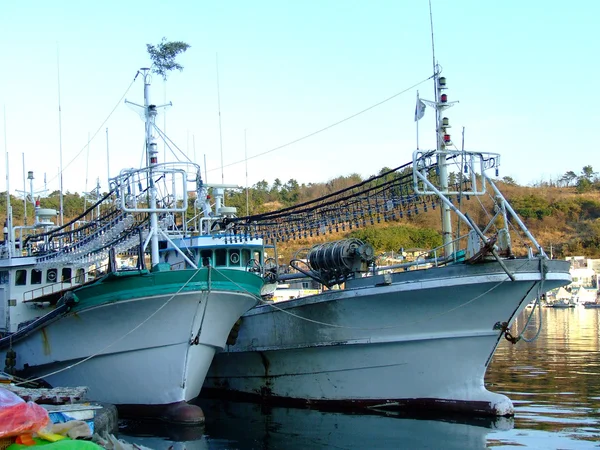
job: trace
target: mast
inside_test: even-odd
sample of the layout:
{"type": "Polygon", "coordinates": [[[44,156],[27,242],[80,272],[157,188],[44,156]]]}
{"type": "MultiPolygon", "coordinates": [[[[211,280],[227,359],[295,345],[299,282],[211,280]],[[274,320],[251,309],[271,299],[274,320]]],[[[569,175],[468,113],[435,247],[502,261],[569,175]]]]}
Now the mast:
{"type": "MultiPolygon", "coordinates": [[[[447,118],[442,117],[443,111],[451,105],[447,105],[447,94],[443,93],[446,88],[446,81],[444,77],[439,77],[440,68],[436,64],[434,76],[436,95],[435,110],[436,108],[436,129],[437,137],[436,141],[437,159],[439,169],[440,185],[440,191],[446,195],[448,192],[448,171],[445,151],[447,146],[452,144],[447,130],[450,126],[447,118]]],[[[449,205],[443,203],[441,212],[442,216],[442,228],[444,248],[444,253],[447,258],[454,253],[453,236],[451,218],[451,209],[449,205]]]]}
{"type": "MultiPolygon", "coordinates": [[[[436,63],[435,54],[433,24],[431,0],[429,0],[431,36],[432,48],[432,57],[434,76],[434,89],[435,101],[431,102],[435,108],[436,114],[436,151],[440,182],[440,191],[444,194],[448,194],[448,173],[445,150],[447,145],[451,145],[450,136],[447,132],[449,126],[447,118],[442,118],[442,112],[454,103],[448,104],[447,99],[447,95],[443,92],[446,88],[446,81],[444,77],[440,77],[441,67],[436,63]]],[[[451,207],[444,202],[441,209],[442,230],[444,249],[444,253],[446,257],[451,256],[454,252],[453,236],[451,218],[451,207]]]]}
{"type": "Polygon", "coordinates": [[[144,79],[144,97],[146,153],[146,164],[148,168],[149,198],[150,215],[151,249],[151,260],[153,266],[159,262],[158,222],[157,209],[157,194],[153,176],[153,167],[158,164],[157,156],[158,152],[157,148],[156,139],[154,135],[155,122],[157,113],[156,105],[151,104],[150,96],[151,73],[149,68],[141,68],[144,79]]]}

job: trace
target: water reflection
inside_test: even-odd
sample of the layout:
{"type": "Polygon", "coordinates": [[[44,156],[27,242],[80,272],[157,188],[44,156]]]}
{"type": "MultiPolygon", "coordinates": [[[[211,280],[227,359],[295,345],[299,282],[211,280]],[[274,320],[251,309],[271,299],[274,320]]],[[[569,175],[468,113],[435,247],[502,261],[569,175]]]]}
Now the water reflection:
{"type": "MultiPolygon", "coordinates": [[[[544,326],[537,340],[532,343],[520,342],[515,345],[502,342],[487,372],[486,383],[487,389],[510,396],[515,405],[516,415],[514,419],[476,420],[459,417],[410,417],[379,414],[363,415],[335,413],[304,409],[262,408],[256,404],[212,401],[199,401],[208,419],[204,427],[182,429],[156,424],[127,424],[122,430],[124,439],[157,449],[167,449],[172,445],[174,449],[305,449],[412,448],[479,449],[494,447],[507,448],[587,448],[600,446],[600,356],[599,325],[600,310],[579,308],[563,309],[542,308],[542,318],[544,326]]],[[[520,331],[525,324],[527,311],[513,326],[513,332],[520,331]]],[[[533,336],[539,323],[537,316],[532,319],[527,335],[533,336]]]]}
{"type": "Polygon", "coordinates": [[[206,414],[210,419],[206,426],[207,435],[211,438],[234,440],[242,448],[278,449],[381,448],[438,448],[443,441],[445,449],[479,449],[485,447],[486,435],[493,428],[512,429],[512,420],[482,421],[475,424],[462,423],[455,420],[428,420],[410,419],[381,415],[357,415],[301,409],[273,408],[265,410],[256,405],[240,403],[222,403],[202,404],[206,414]]]}
{"type": "MultiPolygon", "coordinates": [[[[505,445],[514,440],[522,446],[557,448],[589,448],[590,441],[600,443],[600,395],[599,310],[578,307],[566,309],[543,308],[541,317],[543,328],[538,339],[531,343],[520,341],[515,346],[505,341],[500,345],[487,372],[486,383],[487,388],[508,395],[515,405],[515,429],[507,433],[495,433],[489,440],[495,445],[505,445]]],[[[529,335],[534,335],[540,320],[536,313],[530,325],[529,335]]],[[[527,312],[515,324],[514,329],[523,329],[527,312]]]]}
{"type": "Polygon", "coordinates": [[[129,420],[127,421],[121,421],[119,429],[119,437],[129,443],[133,443],[157,450],[165,450],[169,449],[174,450],[203,450],[211,448],[205,435],[205,426],[178,426],[156,421],[141,421],[129,420]]]}

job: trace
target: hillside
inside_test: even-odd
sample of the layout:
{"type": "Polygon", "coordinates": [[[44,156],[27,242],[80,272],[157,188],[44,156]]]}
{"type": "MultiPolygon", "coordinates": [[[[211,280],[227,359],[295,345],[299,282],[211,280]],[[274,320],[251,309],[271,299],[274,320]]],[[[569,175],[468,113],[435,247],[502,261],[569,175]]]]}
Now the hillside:
{"type": "MultiPolygon", "coordinates": [[[[581,183],[571,186],[561,186],[557,183],[549,183],[533,187],[516,185],[510,178],[497,182],[502,192],[541,245],[556,258],[573,255],[583,255],[593,258],[600,258],[600,189],[596,180],[582,189],[581,183]]],[[[371,227],[348,230],[330,235],[292,241],[279,246],[279,253],[286,261],[299,249],[326,240],[340,239],[351,236],[366,240],[373,244],[378,253],[397,251],[401,248],[430,248],[441,244],[439,208],[399,220],[376,223],[371,227]]],[[[265,180],[255,184],[248,192],[248,208],[250,215],[274,210],[319,197],[355,184],[362,179],[354,174],[346,177],[340,177],[323,183],[299,184],[293,179],[284,184],[278,179],[270,186],[265,180]]],[[[80,215],[91,203],[78,194],[67,193],[63,197],[65,222],[80,215]]],[[[492,205],[492,198],[486,196],[478,198],[471,198],[463,204],[472,218],[483,228],[490,219],[480,212],[480,201],[488,207],[492,205]]],[[[240,215],[246,215],[246,190],[229,192],[226,202],[230,206],[236,206],[240,215]]],[[[14,225],[24,224],[24,207],[23,200],[11,196],[14,225]]],[[[60,197],[56,191],[41,200],[41,207],[59,209],[60,197]]],[[[6,191],[0,195],[0,219],[4,222],[6,214],[6,191]]],[[[33,207],[30,203],[27,207],[27,223],[33,224],[33,207]]]]}

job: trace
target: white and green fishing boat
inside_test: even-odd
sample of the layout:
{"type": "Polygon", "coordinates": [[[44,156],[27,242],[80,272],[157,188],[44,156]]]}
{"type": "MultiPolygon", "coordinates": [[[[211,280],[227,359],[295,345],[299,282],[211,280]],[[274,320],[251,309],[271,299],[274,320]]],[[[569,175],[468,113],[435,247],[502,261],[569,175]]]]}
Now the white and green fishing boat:
{"type": "Polygon", "coordinates": [[[223,186],[208,186],[203,183],[199,166],[191,162],[159,162],[155,136],[157,107],[151,103],[149,93],[151,69],[140,69],[144,82],[144,105],[139,105],[145,118],[146,168],[122,170],[111,182],[111,191],[79,217],[63,226],[54,225],[56,211],[36,206],[36,220],[33,226],[13,226],[10,207],[0,261],[0,355],[5,361],[5,371],[30,379],[41,380],[53,386],[87,386],[89,399],[117,404],[122,412],[153,416],[177,422],[201,422],[204,418],[201,409],[186,402],[198,396],[215,352],[224,348],[230,331],[241,315],[257,303],[264,285],[264,250],[261,240],[250,238],[234,242],[223,233],[213,230],[209,240],[203,240],[201,249],[189,232],[187,240],[177,238],[184,223],[198,235],[214,221],[235,215],[235,210],[224,205],[222,198],[223,186]],[[190,194],[203,213],[188,220],[187,215],[190,194]],[[119,257],[127,257],[135,266],[118,264],[119,257]],[[211,187],[217,203],[211,205],[207,193],[211,187]]]}

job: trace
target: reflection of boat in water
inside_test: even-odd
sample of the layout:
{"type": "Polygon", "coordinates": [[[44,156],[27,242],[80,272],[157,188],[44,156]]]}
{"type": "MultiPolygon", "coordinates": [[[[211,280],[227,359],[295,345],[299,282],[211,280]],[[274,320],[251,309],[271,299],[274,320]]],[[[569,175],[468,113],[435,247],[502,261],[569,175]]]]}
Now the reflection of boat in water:
{"type": "Polygon", "coordinates": [[[486,448],[486,436],[496,430],[508,430],[513,428],[514,420],[506,418],[480,418],[469,421],[406,418],[381,414],[347,414],[306,409],[286,408],[266,408],[256,404],[240,402],[226,402],[201,400],[199,404],[206,413],[206,425],[205,433],[209,440],[228,440],[231,444],[223,446],[229,448],[299,449],[400,448],[417,449],[421,448],[468,449],[477,449],[486,448]]]}
{"type": "Polygon", "coordinates": [[[211,448],[205,435],[205,425],[178,425],[171,423],[152,421],[126,420],[119,423],[119,439],[131,444],[148,448],[155,450],[207,450],[211,448]]]}

